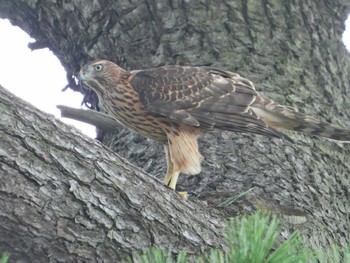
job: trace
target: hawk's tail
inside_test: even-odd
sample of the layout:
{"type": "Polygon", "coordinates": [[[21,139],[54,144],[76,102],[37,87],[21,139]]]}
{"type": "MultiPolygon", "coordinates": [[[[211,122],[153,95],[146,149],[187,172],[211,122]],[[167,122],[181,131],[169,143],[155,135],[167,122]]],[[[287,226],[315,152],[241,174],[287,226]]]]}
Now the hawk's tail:
{"type": "Polygon", "coordinates": [[[339,126],[322,121],[318,120],[314,118],[298,112],[294,109],[284,106],[280,105],[276,103],[271,100],[261,97],[257,97],[256,101],[251,106],[255,113],[265,122],[269,125],[275,128],[282,128],[295,131],[304,133],[328,138],[341,141],[350,141],[350,129],[346,129],[339,126]]]}

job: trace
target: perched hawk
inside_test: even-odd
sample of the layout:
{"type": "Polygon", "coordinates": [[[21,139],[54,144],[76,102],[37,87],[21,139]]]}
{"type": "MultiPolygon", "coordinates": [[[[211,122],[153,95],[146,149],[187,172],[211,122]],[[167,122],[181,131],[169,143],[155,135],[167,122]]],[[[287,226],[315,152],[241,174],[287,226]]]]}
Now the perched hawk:
{"type": "Polygon", "coordinates": [[[211,67],[169,66],[143,70],[127,71],[112,62],[104,60],[98,60],[85,65],[81,70],[79,76],[80,81],[95,91],[104,110],[126,127],[144,136],[158,141],[164,144],[167,162],[167,172],[163,182],[174,190],[180,173],[195,175],[201,171],[201,163],[202,157],[198,149],[197,139],[200,134],[215,129],[225,130],[237,132],[247,132],[280,138],[288,138],[276,129],[282,128],[343,141],[350,141],[350,130],[318,120],[300,113],[288,107],[280,105],[269,99],[262,96],[256,91],[252,82],[234,73],[211,67]]]}

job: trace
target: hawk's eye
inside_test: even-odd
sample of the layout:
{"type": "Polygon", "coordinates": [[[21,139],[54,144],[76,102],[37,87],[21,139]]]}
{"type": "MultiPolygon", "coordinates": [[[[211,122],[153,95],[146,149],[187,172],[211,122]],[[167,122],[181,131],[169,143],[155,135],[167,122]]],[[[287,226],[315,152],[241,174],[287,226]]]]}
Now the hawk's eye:
{"type": "Polygon", "coordinates": [[[98,65],[94,65],[96,66],[94,67],[96,71],[101,71],[103,68],[104,67],[100,64],[96,64],[98,65]]]}

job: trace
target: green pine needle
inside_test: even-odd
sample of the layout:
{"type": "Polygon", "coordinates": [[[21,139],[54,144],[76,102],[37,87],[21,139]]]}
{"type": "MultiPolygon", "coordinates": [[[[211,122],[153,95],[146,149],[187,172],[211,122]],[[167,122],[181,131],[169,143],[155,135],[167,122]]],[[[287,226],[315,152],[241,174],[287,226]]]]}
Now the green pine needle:
{"type": "Polygon", "coordinates": [[[247,194],[254,189],[252,188],[249,189],[237,195],[233,196],[229,198],[223,202],[219,204],[219,207],[226,207],[228,206],[243,196],[247,194]]]}
{"type": "Polygon", "coordinates": [[[305,253],[299,253],[303,250],[298,231],[292,235],[283,243],[273,251],[273,247],[276,243],[279,232],[278,222],[275,216],[270,216],[265,214],[257,213],[256,214],[232,220],[229,224],[228,235],[228,239],[230,242],[230,249],[229,253],[231,262],[263,263],[261,262],[272,263],[305,262],[307,257],[305,253]]]}
{"type": "Polygon", "coordinates": [[[10,253],[3,253],[0,259],[0,263],[7,263],[8,262],[10,257],[10,253]]]}

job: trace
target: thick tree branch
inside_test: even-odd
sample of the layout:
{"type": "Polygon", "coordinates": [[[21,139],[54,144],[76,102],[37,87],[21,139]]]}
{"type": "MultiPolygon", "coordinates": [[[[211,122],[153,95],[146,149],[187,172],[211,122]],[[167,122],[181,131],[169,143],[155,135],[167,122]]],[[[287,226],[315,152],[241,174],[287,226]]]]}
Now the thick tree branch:
{"type": "Polygon", "coordinates": [[[84,136],[74,129],[43,113],[17,98],[0,87],[0,110],[1,114],[0,129],[1,134],[0,147],[0,200],[1,204],[0,217],[0,245],[1,251],[7,250],[14,254],[14,258],[19,259],[24,262],[74,262],[78,261],[91,262],[115,262],[137,250],[144,249],[152,245],[167,249],[171,247],[175,252],[183,249],[193,253],[201,251],[208,247],[223,247],[222,222],[217,211],[202,204],[184,200],[150,175],[146,174],[95,141],[84,136]],[[20,248],[12,249],[13,244],[22,244],[20,248]]]}

